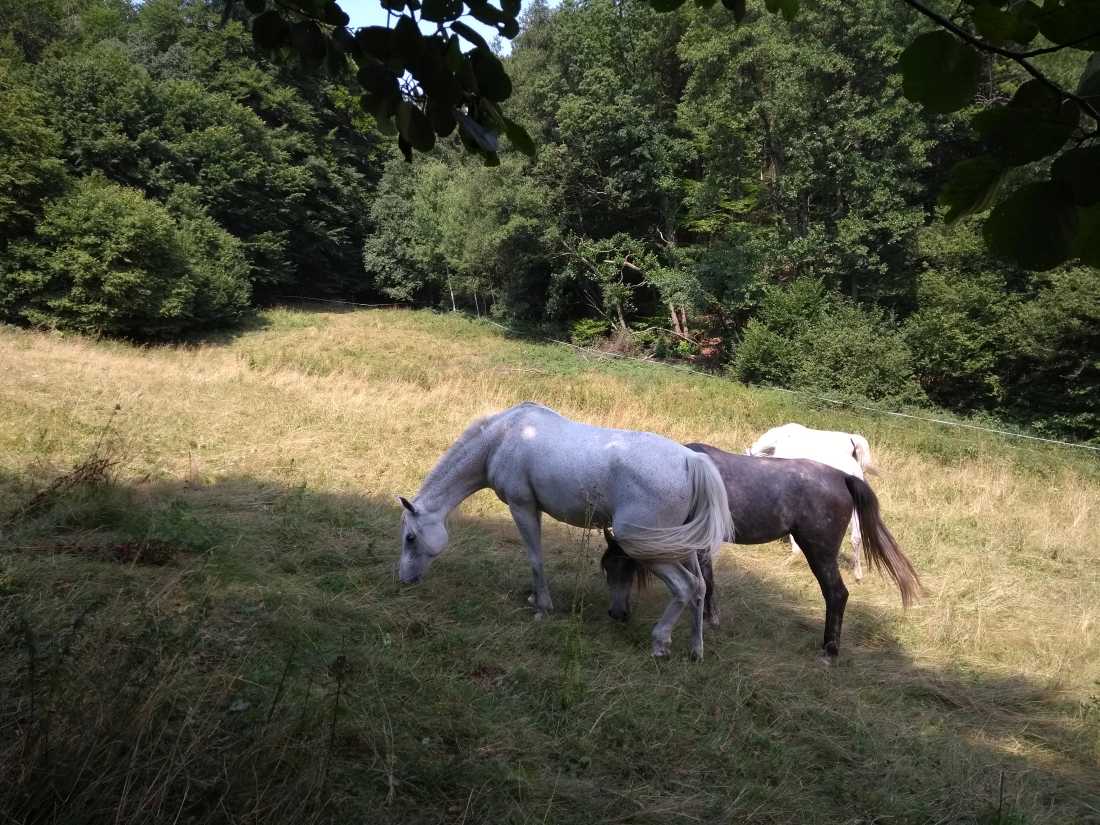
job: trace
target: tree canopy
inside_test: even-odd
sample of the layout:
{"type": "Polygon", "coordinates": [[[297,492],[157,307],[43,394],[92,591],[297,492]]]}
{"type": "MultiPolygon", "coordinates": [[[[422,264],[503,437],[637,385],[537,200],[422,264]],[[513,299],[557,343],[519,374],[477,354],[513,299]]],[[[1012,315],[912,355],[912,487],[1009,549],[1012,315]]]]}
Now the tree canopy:
{"type": "MultiPolygon", "coordinates": [[[[1054,125],[1030,120],[1036,78],[1016,59],[982,50],[991,36],[974,28],[987,6],[965,5],[947,19],[979,41],[958,41],[979,56],[979,86],[956,111],[940,112],[909,99],[928,90],[902,69],[932,24],[900,0],[820,0],[729,9],[688,3],[664,12],[644,2],[574,0],[519,9],[510,55],[490,52],[511,85],[503,102],[464,89],[453,129],[405,163],[398,112],[378,114],[369,84],[384,72],[397,78],[401,100],[432,121],[430,93],[405,66],[345,50],[318,63],[300,56],[301,33],[272,50],[254,26],[268,6],[210,0],[46,0],[0,3],[0,319],[141,340],[174,338],[238,322],[251,307],[298,295],[455,308],[613,351],[680,360],[748,380],[883,404],[943,408],[1021,425],[1059,437],[1099,440],[1100,271],[1075,250],[1091,228],[1092,127],[1084,108],[1072,135],[1055,147],[1054,125]],[[492,113],[503,106],[523,131],[509,134],[492,113]]],[[[1062,89],[1076,88],[1085,51],[1049,40],[1040,29],[1025,60],[1062,89]]],[[[314,22],[329,45],[343,27],[325,4],[314,22]]],[[[416,43],[454,43],[454,17],[416,43]]],[[[483,60],[458,28],[462,66],[483,60]]],[[[294,26],[296,3],[278,3],[279,16],[294,26]]],[[[403,6],[392,14],[423,21],[423,8],[403,6]]],[[[949,64],[921,59],[937,73],[949,64]]],[[[1016,5],[991,7],[1015,16],[1016,5]]]]}
{"type": "MultiPolygon", "coordinates": [[[[899,59],[905,97],[934,113],[949,114],[974,106],[984,77],[995,71],[997,62],[1010,62],[1030,76],[1006,101],[997,100],[973,114],[971,121],[981,143],[955,165],[940,195],[949,222],[998,203],[985,224],[984,237],[990,250],[1029,269],[1044,270],[1074,258],[1100,266],[1100,0],[1044,0],[1042,7],[1031,0],[968,0],[951,14],[919,0],[901,0],[936,29],[914,33],[899,59]],[[1013,169],[1056,157],[1047,176],[998,199],[1000,185],[1013,169]],[[1057,74],[1042,67],[1043,57],[1081,55],[1061,61],[1057,74]],[[1031,46],[1041,36],[1046,44],[1031,46]]],[[[323,68],[337,78],[353,72],[363,92],[361,101],[385,133],[397,133],[400,150],[409,161],[414,151],[426,152],[457,129],[463,146],[489,165],[498,165],[498,139],[505,134],[518,150],[533,156],[537,146],[522,125],[505,114],[503,104],[513,96],[514,81],[486,41],[460,18],[470,16],[510,39],[519,35],[520,0],[379,0],[395,22],[389,27],[373,26],[349,32],[347,15],[335,0],[245,0],[256,44],[273,52],[292,52],[304,67],[323,68]],[[421,34],[422,23],[435,24],[434,33],[421,34]]],[[[721,0],[736,25],[764,26],[768,12],[792,23],[796,49],[812,47],[799,20],[800,0],[721,0]]],[[[852,19],[851,9],[833,7],[835,57],[853,53],[860,32],[839,27],[852,19]]],[[[896,10],[879,4],[859,11],[875,26],[896,18],[896,10]]],[[[671,13],[686,5],[686,0],[647,0],[654,11],[671,13]]],[[[716,0],[694,0],[697,8],[712,9],[716,0]]],[[[614,97],[603,115],[614,118],[614,97]]],[[[226,0],[225,15],[231,14],[235,0],[226,0]]],[[[712,25],[724,27],[722,17],[712,16],[712,25]]]]}

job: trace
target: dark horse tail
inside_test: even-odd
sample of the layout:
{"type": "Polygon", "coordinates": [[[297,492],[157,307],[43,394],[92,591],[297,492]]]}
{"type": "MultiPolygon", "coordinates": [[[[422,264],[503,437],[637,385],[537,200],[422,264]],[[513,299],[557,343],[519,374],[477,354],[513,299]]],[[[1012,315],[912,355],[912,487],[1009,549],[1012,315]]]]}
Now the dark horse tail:
{"type": "Polygon", "coordinates": [[[857,477],[847,474],[845,481],[853,501],[860,524],[864,544],[871,567],[880,570],[884,568],[898,586],[903,604],[907,608],[924,593],[918,575],[909,560],[900,549],[891,533],[882,520],[877,497],[869,485],[857,477]]]}

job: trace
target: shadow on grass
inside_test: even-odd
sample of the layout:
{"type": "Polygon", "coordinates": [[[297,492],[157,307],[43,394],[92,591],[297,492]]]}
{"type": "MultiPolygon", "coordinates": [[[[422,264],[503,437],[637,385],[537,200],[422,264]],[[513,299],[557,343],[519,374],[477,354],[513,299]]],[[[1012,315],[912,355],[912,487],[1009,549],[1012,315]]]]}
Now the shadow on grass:
{"type": "MultiPolygon", "coordinates": [[[[824,607],[748,571],[728,552],[717,570],[726,624],[708,633],[706,662],[688,662],[686,622],[676,628],[673,659],[658,664],[647,655],[650,625],[664,604],[663,588],[644,595],[630,625],[608,620],[598,537],[547,526],[547,567],[559,615],[536,623],[526,603],[529,573],[518,535],[508,519],[454,517],[451,546],[417,588],[395,582],[398,506],[386,500],[246,477],[200,484],[165,482],[70,489],[5,527],[0,565],[0,809],[7,821],[33,823],[166,822],[674,822],[678,821],[1051,823],[1097,821],[1100,799],[1096,786],[1097,708],[1083,708],[1024,678],[915,662],[893,633],[903,616],[862,606],[853,587],[840,665],[828,670],[815,663],[824,607]],[[94,550],[121,544],[139,549],[124,559],[94,550]],[[142,545],[167,555],[159,565],[142,564],[142,545]]],[[[14,511],[30,487],[26,478],[0,478],[4,514],[14,511]]]]}

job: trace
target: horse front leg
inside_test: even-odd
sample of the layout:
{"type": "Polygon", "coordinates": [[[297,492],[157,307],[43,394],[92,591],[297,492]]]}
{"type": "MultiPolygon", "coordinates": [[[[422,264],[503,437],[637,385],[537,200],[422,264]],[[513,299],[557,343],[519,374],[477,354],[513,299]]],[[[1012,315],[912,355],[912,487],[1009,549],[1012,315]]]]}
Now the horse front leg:
{"type": "Polygon", "coordinates": [[[712,561],[710,554],[704,551],[697,552],[698,562],[705,585],[705,593],[703,605],[703,619],[712,627],[720,627],[720,608],[717,604],[712,561]]]}
{"type": "Polygon", "coordinates": [[[540,619],[554,610],[548,586],[544,575],[541,548],[541,512],[532,505],[523,505],[511,504],[510,511],[514,521],[526,546],[533,576],[533,587],[532,600],[536,609],[535,618],[540,619]]]}

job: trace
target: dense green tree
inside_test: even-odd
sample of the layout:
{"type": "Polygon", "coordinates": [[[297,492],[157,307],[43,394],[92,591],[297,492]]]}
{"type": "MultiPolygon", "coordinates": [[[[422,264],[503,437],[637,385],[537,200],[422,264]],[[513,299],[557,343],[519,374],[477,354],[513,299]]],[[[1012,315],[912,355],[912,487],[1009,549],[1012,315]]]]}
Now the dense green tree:
{"type": "Polygon", "coordinates": [[[40,215],[43,200],[58,191],[64,178],[64,166],[60,158],[61,138],[47,123],[39,96],[13,69],[13,60],[0,56],[0,170],[0,252],[10,239],[29,232],[40,215]]]}
{"type": "Polygon", "coordinates": [[[31,240],[15,243],[5,270],[0,273],[0,310],[6,317],[46,326],[94,334],[105,334],[145,339],[172,337],[188,330],[235,320],[246,309],[249,297],[248,268],[239,243],[204,216],[177,221],[168,210],[134,190],[90,176],[80,181],[72,192],[49,205],[31,240]]]}

